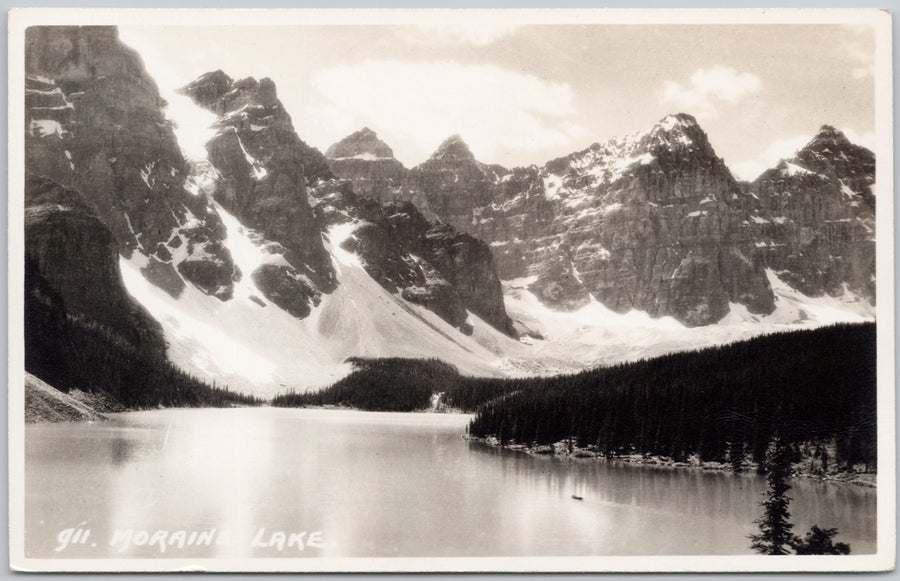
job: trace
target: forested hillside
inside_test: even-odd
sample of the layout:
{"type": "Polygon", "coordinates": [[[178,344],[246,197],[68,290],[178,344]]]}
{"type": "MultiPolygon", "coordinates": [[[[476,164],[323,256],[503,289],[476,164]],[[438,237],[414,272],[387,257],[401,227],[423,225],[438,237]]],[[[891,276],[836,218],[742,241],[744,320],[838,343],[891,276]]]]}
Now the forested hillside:
{"type": "Polygon", "coordinates": [[[400,358],[368,359],[364,358],[352,358],[347,361],[355,365],[354,372],[327,388],[316,392],[300,393],[290,393],[274,398],[273,405],[283,407],[298,407],[314,405],[343,405],[371,411],[411,411],[425,408],[429,405],[432,393],[442,391],[461,377],[454,367],[439,360],[420,360],[400,358]]]}
{"type": "Polygon", "coordinates": [[[273,405],[283,407],[296,407],[326,405],[342,405],[370,411],[411,411],[429,408],[433,394],[440,394],[440,402],[446,406],[468,412],[474,411],[479,405],[511,391],[522,389],[523,384],[513,380],[497,378],[479,378],[462,376],[455,367],[437,359],[385,358],[381,359],[351,358],[346,360],[356,366],[351,374],[329,387],[315,392],[299,393],[293,392],[274,398],[273,405]]]}
{"type": "Polygon", "coordinates": [[[129,408],[164,406],[225,406],[233,403],[246,404],[259,403],[256,399],[210,386],[176,368],[165,358],[165,354],[136,346],[109,328],[69,314],[60,295],[39,271],[35,261],[26,256],[25,269],[25,370],[53,386],[65,392],[75,388],[85,391],[103,391],[129,408]]]}
{"type": "Polygon", "coordinates": [[[698,352],[675,354],[651,360],[598,369],[566,377],[514,381],[523,387],[517,393],[490,402],[479,409],[468,430],[476,437],[494,436],[502,443],[548,444],[572,437],[578,446],[595,446],[603,454],[646,453],[682,459],[697,452],[702,460],[723,461],[749,454],[756,463],[762,460],[773,435],[792,443],[835,444],[837,457],[830,459],[848,467],[861,464],[873,469],[876,461],[876,324],[834,326],[816,330],[776,334],[698,352]]]}
{"type": "Polygon", "coordinates": [[[876,467],[876,328],[874,323],[768,335],[739,343],[556,377],[504,379],[462,377],[455,368],[437,360],[387,359],[353,359],[357,370],[330,387],[315,393],[293,393],[274,399],[274,406],[343,405],[367,410],[406,411],[428,408],[433,394],[441,394],[441,402],[455,409],[478,412],[468,429],[474,437],[496,437],[501,443],[548,444],[571,438],[578,447],[592,447],[606,455],[641,453],[665,456],[681,461],[694,454],[707,461],[741,461],[745,456],[760,463],[772,438],[776,435],[788,442],[811,444],[816,458],[821,464],[876,467]]]}

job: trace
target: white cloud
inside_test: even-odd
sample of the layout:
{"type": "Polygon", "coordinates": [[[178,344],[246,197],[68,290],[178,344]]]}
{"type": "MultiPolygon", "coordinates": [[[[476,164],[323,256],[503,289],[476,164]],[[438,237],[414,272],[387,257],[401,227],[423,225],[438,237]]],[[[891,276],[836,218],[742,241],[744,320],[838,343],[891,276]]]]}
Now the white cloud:
{"type": "Polygon", "coordinates": [[[320,101],[305,108],[301,125],[310,141],[323,148],[365,125],[375,129],[394,150],[396,157],[409,166],[420,163],[449,135],[460,134],[478,158],[484,161],[492,161],[511,152],[527,152],[568,145],[588,133],[573,121],[576,112],[573,91],[568,84],[548,81],[490,65],[464,65],[453,62],[404,62],[390,61],[365,61],[359,64],[328,68],[313,76],[312,85],[320,94],[320,101]]]}
{"type": "MultiPolygon", "coordinates": [[[[845,52],[852,61],[856,61],[857,65],[851,71],[852,76],[857,79],[863,79],[875,77],[875,63],[874,46],[866,39],[854,39],[845,44],[845,52]]],[[[871,37],[871,29],[867,36],[871,37]]]]}
{"type": "Polygon", "coordinates": [[[484,47],[512,34],[519,28],[518,24],[507,22],[500,19],[484,19],[465,22],[443,23],[423,23],[416,26],[413,40],[430,44],[466,44],[478,47],[484,47]]]}
{"type": "Polygon", "coordinates": [[[663,102],[670,102],[682,108],[683,112],[691,113],[697,116],[711,118],[719,116],[718,105],[723,102],[730,104],[736,104],[749,95],[758,92],[762,86],[762,82],[756,75],[746,72],[739,72],[730,67],[716,66],[709,69],[699,69],[691,77],[687,85],[674,81],[664,82],[661,98],[663,102]]]}

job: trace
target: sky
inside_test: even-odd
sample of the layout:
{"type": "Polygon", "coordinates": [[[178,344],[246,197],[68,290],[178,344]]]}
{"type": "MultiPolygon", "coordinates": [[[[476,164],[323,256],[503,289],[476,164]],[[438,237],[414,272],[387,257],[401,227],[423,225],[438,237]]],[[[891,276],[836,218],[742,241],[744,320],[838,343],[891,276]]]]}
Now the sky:
{"type": "Polygon", "coordinates": [[[459,133],[480,161],[509,167],[543,163],[602,141],[647,129],[668,113],[694,114],[716,151],[738,178],[751,179],[803,146],[824,123],[842,129],[852,141],[874,149],[875,114],[874,63],[875,37],[872,28],[858,25],[804,24],[685,25],[681,24],[513,24],[496,19],[463,23],[416,25],[224,26],[120,26],[120,38],[139,52],[164,97],[208,71],[220,69],[233,78],[271,77],[301,139],[324,152],[332,143],[365,126],[374,129],[408,168],[425,161],[446,137],[459,133]]]}

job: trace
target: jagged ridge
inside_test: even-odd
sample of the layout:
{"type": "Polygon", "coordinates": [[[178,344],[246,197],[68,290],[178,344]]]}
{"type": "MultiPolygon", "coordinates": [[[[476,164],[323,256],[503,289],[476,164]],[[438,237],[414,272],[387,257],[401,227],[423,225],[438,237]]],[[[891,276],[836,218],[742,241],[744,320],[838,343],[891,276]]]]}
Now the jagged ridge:
{"type": "MultiPolygon", "coordinates": [[[[531,290],[545,303],[561,309],[579,309],[594,299],[619,313],[638,308],[656,317],[670,315],[691,326],[718,322],[737,303],[756,314],[772,313],[775,301],[764,268],[774,268],[791,284],[810,295],[841,295],[843,282],[855,281],[849,289],[868,297],[874,297],[874,266],[866,249],[853,254],[842,268],[829,268],[831,283],[825,284],[821,276],[809,284],[789,275],[783,260],[775,260],[771,248],[787,248],[782,235],[757,226],[760,220],[777,217],[773,189],[747,188],[738,183],[715,151],[695,118],[684,113],[666,116],[646,131],[594,145],[539,167],[506,169],[479,163],[459,135],[448,138],[426,162],[393,178],[394,188],[377,191],[383,199],[410,199],[426,213],[490,243],[502,279],[532,276],[531,290]]],[[[785,162],[774,171],[782,172],[785,167],[805,167],[812,173],[831,176],[828,191],[852,191],[857,198],[809,221],[800,228],[825,231],[819,240],[858,234],[830,233],[836,223],[852,218],[854,203],[875,210],[871,189],[874,178],[874,157],[826,125],[790,166],[785,162]]],[[[335,165],[336,174],[364,183],[373,165],[359,160],[350,177],[335,165]]],[[[817,270],[836,247],[825,243],[825,250],[804,269],[817,270]]],[[[818,194],[808,192],[798,197],[808,207],[818,194]]],[[[874,222],[862,216],[860,222],[873,229],[874,222]]]]}

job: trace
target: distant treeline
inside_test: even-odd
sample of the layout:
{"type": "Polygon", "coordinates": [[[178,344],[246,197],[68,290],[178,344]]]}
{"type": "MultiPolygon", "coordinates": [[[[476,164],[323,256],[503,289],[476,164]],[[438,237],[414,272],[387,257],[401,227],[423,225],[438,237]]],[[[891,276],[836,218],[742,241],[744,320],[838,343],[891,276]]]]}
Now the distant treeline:
{"type": "Polygon", "coordinates": [[[273,406],[294,407],[325,405],[343,405],[368,411],[408,411],[421,410],[430,407],[432,394],[441,394],[440,402],[444,405],[470,413],[482,404],[523,387],[519,382],[500,378],[474,378],[460,375],[455,367],[437,359],[383,358],[376,359],[355,357],[346,360],[356,366],[352,373],[329,387],[315,392],[298,393],[294,392],[275,397],[272,402],[273,406]]]}
{"type": "Polygon", "coordinates": [[[819,444],[837,454],[827,461],[845,466],[865,464],[874,469],[876,458],[876,327],[873,323],[773,334],[723,346],[560,376],[505,379],[464,377],[452,366],[437,360],[391,359],[351,359],[357,368],[348,376],[320,392],[283,394],[272,402],[278,406],[343,405],[365,410],[410,411],[429,407],[432,393],[443,393],[441,403],[465,411],[478,411],[468,430],[478,437],[494,436],[504,443],[547,444],[571,438],[578,447],[593,446],[603,454],[644,453],[671,457],[679,462],[696,453],[704,460],[730,462],[749,456],[759,464],[775,434],[786,442],[819,444]]]}
{"type": "Polygon", "coordinates": [[[792,443],[836,441],[837,458],[831,459],[846,467],[861,464],[874,469],[876,457],[876,326],[872,324],[843,324],[815,330],[773,334],[733,344],[588,371],[569,376],[508,381],[520,387],[517,392],[483,405],[469,426],[470,434],[481,437],[494,436],[502,442],[547,444],[571,438],[580,446],[592,445],[605,454],[642,453],[669,456],[679,461],[696,452],[704,460],[723,462],[747,454],[761,463],[773,435],[792,443]]]}
{"type": "Polygon", "coordinates": [[[259,404],[261,400],[211,386],[178,369],[165,358],[165,354],[137,348],[108,329],[69,314],[61,296],[40,272],[35,261],[26,256],[25,269],[25,338],[25,370],[64,392],[74,388],[84,391],[102,391],[131,409],[163,406],[225,406],[233,404],[259,404]]]}
{"type": "Polygon", "coordinates": [[[296,407],[322,405],[344,405],[369,411],[411,411],[429,407],[432,393],[444,391],[461,378],[453,366],[436,359],[421,360],[398,358],[370,359],[364,358],[351,358],[346,361],[355,365],[354,371],[331,386],[320,391],[303,393],[292,392],[274,398],[271,405],[283,407],[296,407]]]}

